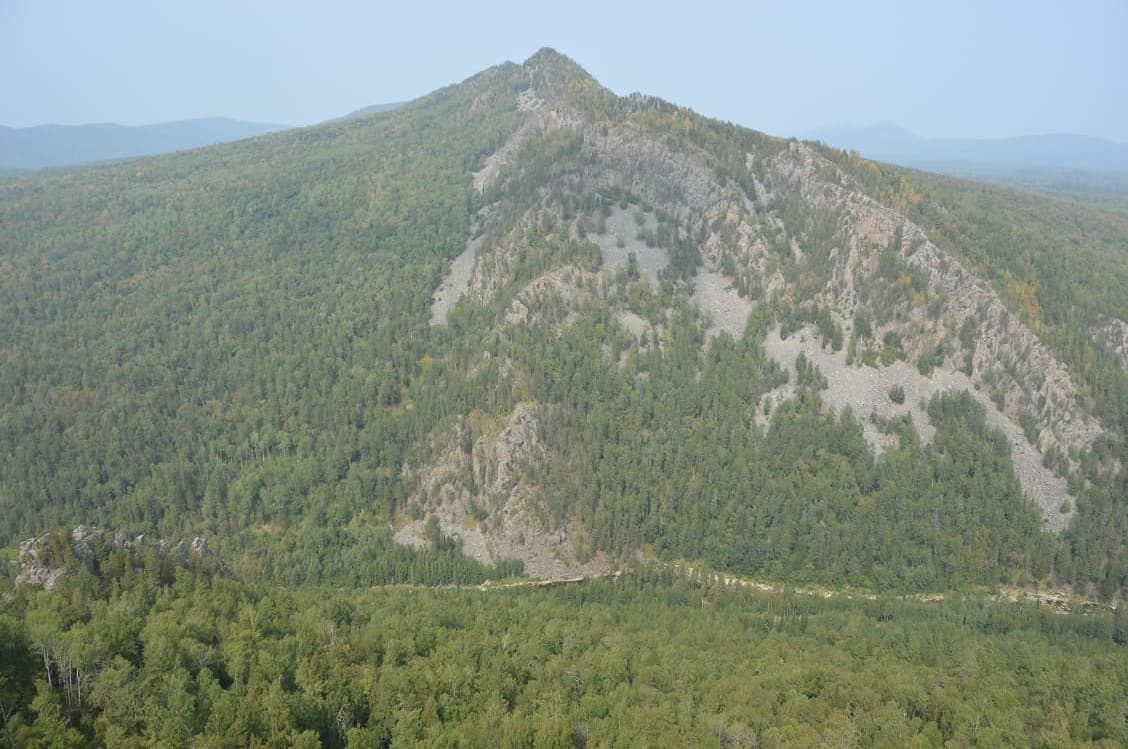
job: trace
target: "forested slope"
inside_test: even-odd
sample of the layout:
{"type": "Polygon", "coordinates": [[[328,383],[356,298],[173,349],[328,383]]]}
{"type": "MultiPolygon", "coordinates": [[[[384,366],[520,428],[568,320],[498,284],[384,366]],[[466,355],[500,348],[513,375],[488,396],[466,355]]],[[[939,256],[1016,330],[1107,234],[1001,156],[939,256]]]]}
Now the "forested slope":
{"type": "Polygon", "coordinates": [[[443,258],[457,252],[468,229],[469,169],[505,135],[506,118],[493,111],[468,114],[469,104],[485,87],[484,81],[421,103],[412,117],[337,123],[198,152],[14,181],[3,188],[3,323],[4,461],[1,517],[8,540],[81,517],[113,528],[181,533],[198,528],[226,541],[252,525],[301,523],[336,526],[352,514],[379,513],[399,494],[397,467],[417,437],[393,409],[425,348],[427,299],[443,258]]]}
{"type": "Polygon", "coordinates": [[[1114,597],[1125,585],[1124,372],[1092,329],[1126,319],[1123,218],[880,166],[714,121],[649,97],[615,98],[567,58],[544,50],[522,65],[506,64],[388,112],[184,154],[5,181],[0,190],[0,529],[9,544],[52,527],[87,522],[131,535],[207,536],[240,574],[289,583],[483,580],[515,572],[521,559],[537,574],[613,568],[635,556],[702,559],[720,568],[778,578],[918,590],[1001,583],[1077,583],[1114,597]],[[927,424],[829,408],[820,395],[828,375],[801,361],[774,361],[760,344],[770,332],[820,338],[845,366],[880,373],[902,358],[921,372],[967,372],[969,391],[940,393],[916,407],[927,424]],[[1010,440],[988,426],[988,409],[1015,424],[1064,488],[1052,504],[1031,502],[1028,477],[1013,471],[1010,440]],[[432,324],[431,298],[455,258],[467,251],[473,267],[443,324],[432,324]],[[866,436],[863,421],[888,435],[880,450],[866,436]]]}
{"type": "Polygon", "coordinates": [[[254,585],[223,577],[194,559],[186,563],[147,550],[144,559],[100,550],[93,559],[69,559],[73,571],[53,592],[24,587],[0,616],[0,701],[4,732],[12,746],[367,747],[433,745],[521,747],[621,746],[946,746],[1120,746],[1128,739],[1124,717],[1128,706],[1128,621],[1122,613],[1069,614],[973,597],[936,603],[882,597],[872,600],[743,591],[652,568],[554,589],[464,590],[409,588],[313,590],[254,585]]]}

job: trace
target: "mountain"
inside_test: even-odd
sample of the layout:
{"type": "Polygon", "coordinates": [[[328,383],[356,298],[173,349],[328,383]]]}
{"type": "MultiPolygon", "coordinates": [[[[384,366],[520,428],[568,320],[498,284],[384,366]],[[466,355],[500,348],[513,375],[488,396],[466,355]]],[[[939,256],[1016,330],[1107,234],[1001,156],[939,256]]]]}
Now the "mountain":
{"type": "Polygon", "coordinates": [[[804,136],[840,148],[855,151],[868,158],[909,167],[959,176],[1081,200],[1097,207],[1128,211],[1128,145],[1093,137],[1071,134],[1054,134],[993,139],[923,139],[893,124],[866,126],[838,126],[811,131],[804,136]]]}
{"type": "Polygon", "coordinates": [[[10,746],[698,746],[1125,745],[1128,738],[1128,620],[1120,603],[1128,587],[1128,297],[1128,217],[1036,195],[877,163],[827,146],[765,136],[641,94],[617,98],[571,60],[547,48],[520,64],[504,63],[390,111],[186,152],[8,178],[0,189],[0,544],[0,725],[10,746]]]}
{"type": "Polygon", "coordinates": [[[1075,134],[1051,134],[992,139],[934,139],[922,138],[894,125],[885,124],[870,126],[841,126],[812,131],[805,136],[839,148],[854,150],[869,158],[921,168],[986,166],[1020,168],[1056,168],[1060,169],[1128,172],[1128,144],[1075,134]]]}
{"type": "Polygon", "coordinates": [[[253,137],[269,132],[285,129],[285,125],[246,122],[223,118],[205,118],[140,126],[126,126],[114,124],[58,125],[44,125],[22,128],[0,127],[0,169],[38,169],[165,153],[253,137]]]}
{"type": "Polygon", "coordinates": [[[911,153],[922,149],[929,141],[897,125],[889,123],[870,125],[841,125],[814,129],[803,134],[804,139],[820,141],[835,147],[858,152],[870,158],[881,160],[879,156],[873,154],[896,154],[911,153]]]}
{"type": "Polygon", "coordinates": [[[1124,474],[1128,389],[1123,357],[1128,219],[1017,193],[876,164],[850,154],[723,124],[649,96],[616,97],[563,55],[544,49],[522,64],[503,64],[375,118],[349,119],[186,153],[9,180],[0,186],[0,239],[3,243],[0,370],[0,530],[10,543],[58,525],[86,522],[133,535],[211,539],[233,568],[291,583],[480,580],[515,571],[552,579],[613,572],[632,559],[700,560],[715,568],[794,581],[920,591],[1007,581],[1050,582],[1116,594],[1128,579],[1124,474]]]}

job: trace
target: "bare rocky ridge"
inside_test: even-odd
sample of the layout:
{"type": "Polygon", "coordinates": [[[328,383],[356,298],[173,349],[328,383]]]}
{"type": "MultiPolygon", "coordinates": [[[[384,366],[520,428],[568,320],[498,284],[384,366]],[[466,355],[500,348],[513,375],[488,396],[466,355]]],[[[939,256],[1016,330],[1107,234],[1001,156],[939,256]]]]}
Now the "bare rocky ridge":
{"type": "MultiPolygon", "coordinates": [[[[772,192],[795,194],[812,220],[834,221],[839,248],[831,253],[831,282],[815,296],[846,318],[852,317],[858,303],[856,285],[877,271],[878,249],[890,246],[899,234],[901,243],[894,249],[909,266],[924,270],[932,297],[941,299],[942,326],[928,319],[927,310],[905,299],[902,319],[887,320],[878,333],[897,332],[913,362],[945,340],[954,349],[945,363],[952,371],[958,370],[957,356],[965,355],[954,334],[970,317],[973,321],[972,381],[998,391],[1004,403],[1004,413],[1015,423],[1022,413],[1033,414],[1042,437],[1038,448],[1089,449],[1103,429],[1084,409],[1080,391],[1068,372],[1028,326],[1008,311],[994,290],[933,244],[921,229],[894,210],[883,207],[852,186],[849,177],[810,148],[797,142],[764,161],[764,171],[772,186],[755,197],[767,215],[748,210],[748,199],[733,185],[721,185],[699,161],[641,133],[611,128],[605,135],[592,130],[588,135],[594,161],[607,167],[588,171],[594,185],[628,189],[691,227],[712,226],[704,251],[706,266],[697,283],[707,292],[698,298],[704,309],[736,304],[720,292],[726,287],[708,274],[728,260],[743,274],[759,282],[762,295],[790,295],[794,290],[779,274],[764,237],[788,229],[769,211],[772,192]]],[[[793,235],[786,240],[801,259],[804,244],[793,235]]],[[[744,329],[742,324],[728,326],[731,332],[744,329]]],[[[751,153],[746,164],[751,168],[756,159],[751,153]]]]}
{"type": "MultiPolygon", "coordinates": [[[[892,246],[899,232],[901,242],[893,248],[908,265],[925,271],[931,294],[943,300],[940,318],[949,324],[941,327],[927,319],[926,310],[906,303],[905,319],[888,322],[883,330],[899,332],[911,361],[945,341],[957,345],[949,330],[958,330],[970,317],[975,325],[971,379],[980,386],[997,388],[1004,401],[1004,413],[1015,422],[1023,412],[1034,415],[1043,438],[1039,446],[1087,449],[1104,430],[1084,409],[1080,391],[1066,369],[1027,325],[1007,310],[994,290],[933,244],[919,227],[850,187],[850,178],[807,146],[795,143],[772,162],[777,186],[783,181],[796,190],[814,214],[834,215],[844,246],[838,260],[842,265],[838,278],[863,277],[874,272],[876,258],[873,248],[892,246]],[[830,171],[842,185],[822,178],[830,171]]],[[[845,317],[852,317],[857,301],[850,286],[831,284],[821,296],[845,317]]],[[[953,369],[958,368],[953,355],[945,362],[953,369]]]]}
{"type": "Polygon", "coordinates": [[[672,149],[664,143],[647,135],[640,129],[628,126],[607,127],[607,129],[590,127],[585,132],[585,161],[598,166],[589,169],[585,176],[591,188],[615,187],[638,196],[672,216],[682,225],[696,229],[722,218],[731,204],[743,204],[742,195],[735,187],[725,187],[719,184],[700,158],[672,149]]]}
{"type": "Polygon", "coordinates": [[[489,156],[482,167],[473,174],[473,185],[480,194],[495,181],[502,169],[512,161],[526,143],[538,136],[556,129],[579,126],[582,121],[579,114],[570,108],[545,106],[544,100],[537,98],[535,90],[530,88],[521,93],[517,100],[518,110],[527,113],[526,119],[500,149],[489,156]]]}
{"type": "MultiPolygon", "coordinates": [[[[895,249],[908,264],[925,270],[932,294],[945,300],[941,316],[955,331],[973,314],[976,321],[972,379],[980,384],[990,377],[1003,396],[1006,415],[1016,420],[1023,411],[1034,415],[1045,438],[1041,446],[1088,449],[1103,430],[1085,411],[1079,390],[1066,369],[1026,324],[1008,311],[992,288],[934,245],[920,228],[895,211],[881,206],[851,185],[850,178],[812,149],[798,142],[765,160],[765,171],[774,193],[786,191],[797,195],[808,215],[836,223],[836,239],[841,245],[833,257],[832,280],[819,296],[845,317],[851,317],[857,304],[855,283],[876,271],[877,248],[889,246],[899,231],[901,242],[895,249]]],[[[590,130],[588,137],[595,162],[607,165],[603,170],[591,170],[589,177],[596,186],[616,186],[631,191],[694,228],[703,225],[728,229],[728,239],[714,229],[705,245],[706,260],[719,268],[727,255],[738,269],[759,280],[764,294],[788,293],[769,256],[765,236],[785,228],[769,214],[765,219],[748,210],[746,197],[733,185],[721,185],[697,158],[672,151],[667,145],[627,128],[610,128],[606,135],[590,130]]],[[[907,319],[890,324],[887,329],[900,333],[913,360],[934,348],[944,333],[928,320],[923,309],[915,308],[907,319]]],[[[772,193],[765,189],[756,199],[765,210],[772,193]]],[[[802,254],[802,242],[790,237],[791,246],[802,254]]],[[[751,168],[756,156],[749,154],[747,165],[751,168]]]]}

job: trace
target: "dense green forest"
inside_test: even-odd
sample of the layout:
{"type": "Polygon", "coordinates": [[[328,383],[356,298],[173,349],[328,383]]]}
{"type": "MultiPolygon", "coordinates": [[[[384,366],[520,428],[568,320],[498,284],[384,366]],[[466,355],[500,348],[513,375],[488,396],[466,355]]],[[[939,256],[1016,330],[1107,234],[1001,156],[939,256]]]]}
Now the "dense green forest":
{"type": "Polygon", "coordinates": [[[182,563],[150,550],[143,557],[110,550],[72,563],[73,572],[52,592],[24,586],[0,613],[0,709],[9,746],[377,747],[382,746],[497,746],[501,747],[650,746],[1122,746],[1128,739],[1128,622],[1123,613],[1058,614],[1035,606],[968,597],[939,602],[883,597],[870,600],[786,592],[762,593],[701,582],[668,569],[643,568],[622,577],[548,589],[444,590],[429,588],[294,589],[238,582],[197,561],[182,563]]]}

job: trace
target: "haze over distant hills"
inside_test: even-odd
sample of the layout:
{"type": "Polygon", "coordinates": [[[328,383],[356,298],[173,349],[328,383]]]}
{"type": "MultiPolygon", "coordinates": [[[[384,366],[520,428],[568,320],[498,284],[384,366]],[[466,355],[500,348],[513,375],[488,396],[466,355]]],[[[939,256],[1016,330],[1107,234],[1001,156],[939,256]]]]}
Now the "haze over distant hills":
{"type": "Polygon", "coordinates": [[[860,126],[835,126],[809,131],[804,137],[839,148],[856,151],[864,157],[893,164],[1048,192],[1084,200],[1106,207],[1123,208],[1123,200],[1110,201],[1110,196],[1128,195],[1128,144],[1083,135],[1063,133],[989,139],[923,138],[892,123],[860,126]]]}
{"type": "Polygon", "coordinates": [[[0,127],[0,170],[29,169],[66,166],[114,159],[136,157],[189,149],[219,143],[238,140],[285,129],[287,125],[241,121],[228,118],[203,118],[138,126],[128,126],[109,123],[74,125],[44,125],[22,128],[0,127]]]}
{"type": "Polygon", "coordinates": [[[989,139],[923,138],[893,124],[881,124],[869,126],[837,126],[812,131],[805,136],[840,148],[855,150],[865,157],[926,169],[957,166],[1034,167],[1110,171],[1128,171],[1128,145],[1094,137],[1064,133],[989,139]]]}

